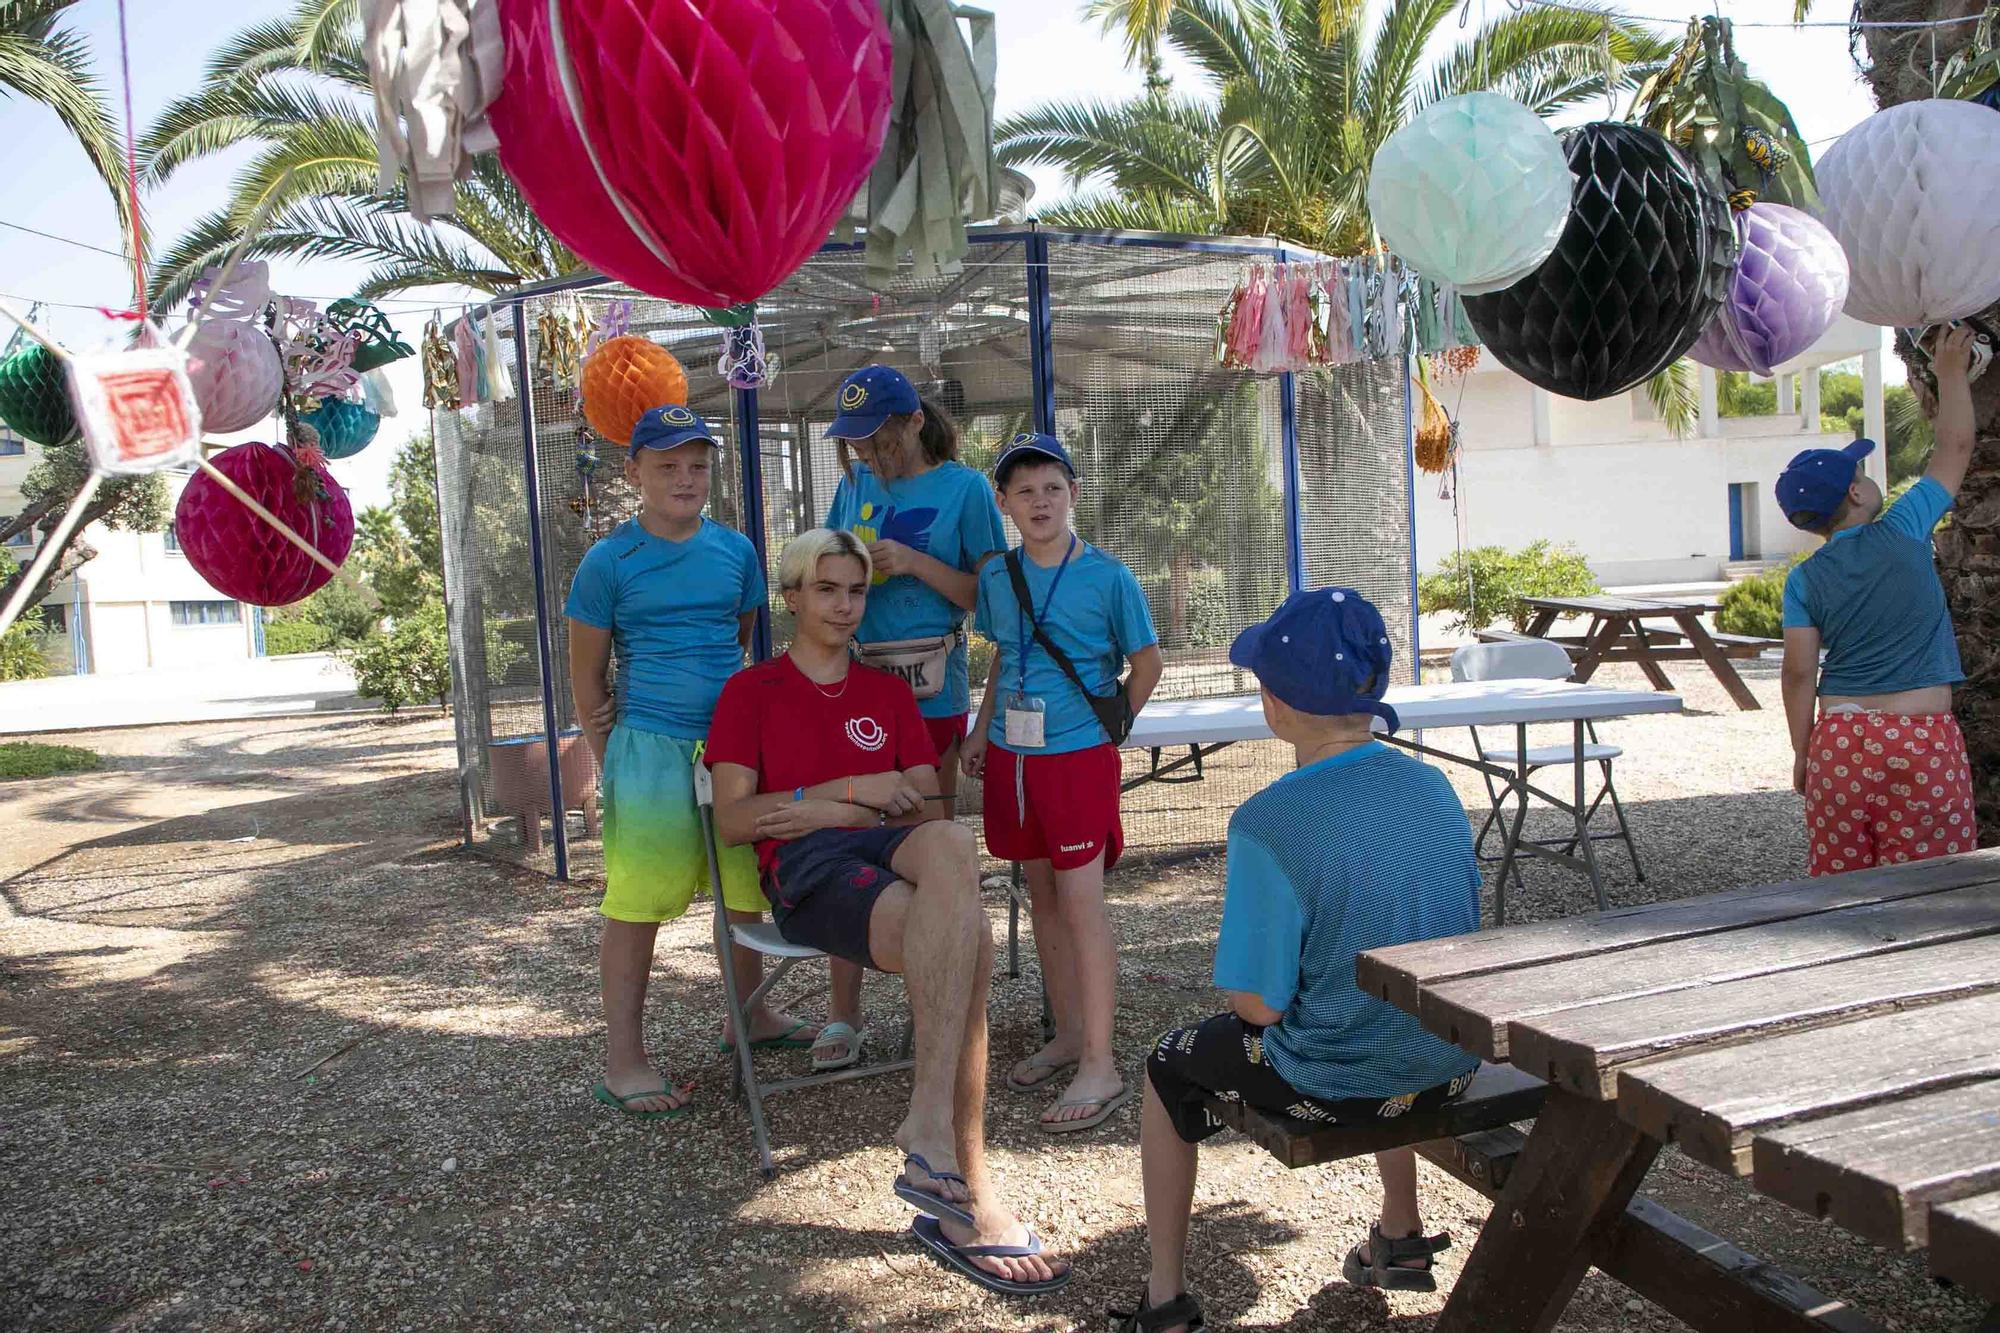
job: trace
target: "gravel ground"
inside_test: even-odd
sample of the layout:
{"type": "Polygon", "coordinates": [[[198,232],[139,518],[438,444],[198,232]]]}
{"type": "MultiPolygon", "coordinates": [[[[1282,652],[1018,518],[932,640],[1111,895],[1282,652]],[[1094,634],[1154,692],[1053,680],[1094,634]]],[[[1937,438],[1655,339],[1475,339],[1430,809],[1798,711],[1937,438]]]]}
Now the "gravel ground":
{"type": "MultiPolygon", "coordinates": [[[[1041,1102],[997,1088],[988,1115],[997,1175],[1026,1218],[1079,1269],[1069,1289],[1042,1302],[1006,1304],[940,1272],[905,1234],[910,1214],[887,1190],[898,1162],[887,1140],[907,1094],[902,1076],[784,1095],[770,1105],[779,1178],[759,1181],[745,1117],[729,1103],[705,911],[662,931],[648,1031],[663,1064],[699,1084],[697,1115],[662,1127],[626,1122],[586,1100],[598,1053],[594,893],[457,851],[449,723],[340,720],[121,731],[77,739],[107,754],[106,771],[57,782],[1,785],[0,1168],[11,1186],[0,1214],[0,1327],[247,1329],[251,1328],[1098,1329],[1104,1305],[1129,1298],[1145,1266],[1134,1110],[1080,1140],[1050,1142],[1033,1128],[1041,1102]]],[[[1794,876],[1804,854],[1773,670],[1751,667],[1766,712],[1740,714],[1710,682],[1683,671],[1690,713],[1609,724],[1603,738],[1628,748],[1620,782],[1647,867],[1644,886],[1612,848],[1613,903],[1639,902],[1794,876]]],[[[1213,1327],[1283,1330],[1428,1329],[1443,1296],[1358,1292],[1337,1279],[1341,1255],[1363,1230],[1377,1198],[1372,1166],[1356,1161],[1290,1174],[1244,1143],[1224,1139],[1204,1152],[1191,1265],[1213,1327]]],[[[1965,1328],[1978,1311],[1926,1282],[1919,1263],[1850,1239],[1668,1153],[1646,1192],[1898,1330],[1965,1328]]],[[[1124,948],[1119,1039],[1135,1065],[1154,1033],[1216,1006],[1208,981],[1222,867],[1200,834],[1188,845],[1143,845],[1113,877],[1113,915],[1124,948]]],[[[1681,1328],[1607,1278],[1589,1277],[1561,1330],[1681,1328]]],[[[1487,1210],[1483,1199],[1425,1167],[1426,1220],[1460,1239],[1441,1264],[1447,1290],[1487,1210]]],[[[1031,1049],[1039,1006],[1031,947],[1020,979],[995,979],[995,1063],[1031,1049]]],[[[1573,877],[1531,866],[1509,918],[1555,917],[1593,905],[1573,877]]],[[[886,1030],[900,1021],[900,987],[874,978],[868,1004],[886,1030]]],[[[1248,752],[1236,780],[1246,785],[1280,762],[1248,752]]],[[[1181,787],[1172,801],[1199,807],[1203,787],[1181,787]]]]}

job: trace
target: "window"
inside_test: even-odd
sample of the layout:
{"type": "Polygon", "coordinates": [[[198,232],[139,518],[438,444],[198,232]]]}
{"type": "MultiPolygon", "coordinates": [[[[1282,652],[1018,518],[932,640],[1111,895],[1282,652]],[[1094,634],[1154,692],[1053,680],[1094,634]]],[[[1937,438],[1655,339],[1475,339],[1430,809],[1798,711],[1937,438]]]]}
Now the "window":
{"type": "Polygon", "coordinates": [[[67,605],[44,603],[40,608],[42,615],[42,628],[45,633],[64,634],[68,631],[67,605]]]}
{"type": "Polygon", "coordinates": [[[0,428],[0,457],[21,456],[25,455],[25,442],[10,431],[0,428]]]}
{"type": "Polygon", "coordinates": [[[6,539],[5,545],[10,548],[27,548],[34,545],[34,535],[32,527],[13,534],[6,539]]]}
{"type": "Polygon", "coordinates": [[[162,533],[165,550],[170,554],[181,554],[181,549],[175,525],[170,521],[162,533]]]}
{"type": "Polygon", "coordinates": [[[170,602],[172,623],[177,626],[233,625],[241,623],[241,604],[235,601],[223,600],[177,601],[170,602]]]}

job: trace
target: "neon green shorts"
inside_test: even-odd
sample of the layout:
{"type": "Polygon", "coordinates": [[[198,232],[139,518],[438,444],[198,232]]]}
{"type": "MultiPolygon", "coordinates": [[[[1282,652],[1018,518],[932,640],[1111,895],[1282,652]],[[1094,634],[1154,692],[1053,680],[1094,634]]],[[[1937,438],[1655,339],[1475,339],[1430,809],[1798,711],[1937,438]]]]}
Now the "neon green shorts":
{"type": "MultiPolygon", "coordinates": [[[[607,886],[600,911],[606,918],[656,924],[685,914],[698,890],[709,889],[709,869],[693,786],[693,769],[698,743],[619,725],[608,736],[601,792],[603,839],[607,886]]],[[[767,911],[753,848],[717,845],[725,905],[733,910],[767,911]]]]}

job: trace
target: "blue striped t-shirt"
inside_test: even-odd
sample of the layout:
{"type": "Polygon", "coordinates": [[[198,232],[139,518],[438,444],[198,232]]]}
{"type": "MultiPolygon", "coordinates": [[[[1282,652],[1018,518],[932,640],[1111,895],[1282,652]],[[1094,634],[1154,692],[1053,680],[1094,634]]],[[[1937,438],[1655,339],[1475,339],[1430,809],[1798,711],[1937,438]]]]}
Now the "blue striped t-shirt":
{"type": "Polygon", "coordinates": [[[1290,773],[1242,804],[1230,821],[1227,852],[1227,889],[1214,973],[1217,987],[1256,994],[1282,1018],[1264,1031],[1263,1048],[1277,1072],[1299,1091],[1323,1099],[1384,1098],[1427,1089],[1475,1069],[1477,1060],[1422,1029],[1414,1017],[1361,990],[1355,982],[1355,958],[1369,949],[1475,931],[1479,925],[1479,874],[1465,813],[1443,772],[1380,742],[1370,742],[1290,773]]]}

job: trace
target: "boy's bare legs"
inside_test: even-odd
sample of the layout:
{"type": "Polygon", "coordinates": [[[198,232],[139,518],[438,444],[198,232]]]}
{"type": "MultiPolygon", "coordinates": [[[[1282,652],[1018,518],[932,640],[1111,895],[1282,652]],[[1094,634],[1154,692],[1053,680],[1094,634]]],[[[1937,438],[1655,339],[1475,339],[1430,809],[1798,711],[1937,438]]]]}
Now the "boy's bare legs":
{"type": "Polygon", "coordinates": [[[1081,1038],[1078,1069],[1059,1100],[1077,1104],[1051,1109],[1042,1117],[1046,1124],[1088,1118],[1099,1111],[1103,1101],[1118,1096],[1126,1085],[1117,1068],[1112,1047],[1118,973],[1116,946],[1105,905],[1103,855],[1084,866],[1053,872],[1056,905],[1072,968],[1072,1021],[1081,1038]]]}
{"type": "MultiPolygon", "coordinates": [[[[1383,1204],[1378,1225],[1382,1234],[1392,1239],[1404,1238],[1420,1233],[1421,1225],[1417,1188],[1416,1153],[1410,1147],[1376,1153],[1376,1160],[1383,1183],[1383,1204]]],[[[1429,1266],[1424,1259],[1402,1261],[1401,1266],[1421,1269],[1429,1266]]],[[[1364,1255],[1372,1260],[1372,1250],[1364,1243],[1364,1255]]]]}
{"type": "MultiPolygon", "coordinates": [[[[643,1003],[648,984],[657,924],[604,918],[600,952],[601,991],[607,1030],[606,1087],[618,1097],[630,1097],[635,1093],[667,1088],[666,1081],[651,1068],[644,1045],[642,1026],[643,1003]]],[[[687,1085],[631,1100],[626,1105],[631,1111],[662,1111],[685,1105],[689,1099],[687,1085]]]]}
{"type": "MultiPolygon", "coordinates": [[[[789,1013],[772,1008],[768,1003],[762,1001],[750,1015],[751,1041],[758,1041],[789,1035],[810,1040],[818,1035],[818,1029],[789,1013]]],[[[747,1000],[762,983],[764,971],[762,955],[742,945],[731,945],[730,956],[739,1000],[747,1000]]],[[[727,919],[736,924],[759,924],[765,919],[762,912],[731,909],[726,910],[727,919]]],[[[722,1034],[724,1040],[733,1044],[736,1039],[733,1022],[725,1015],[722,1034]]]]}
{"type": "Polygon", "coordinates": [[[1169,1302],[1185,1290],[1184,1260],[1197,1172],[1198,1147],[1181,1139],[1149,1078],[1145,1086],[1141,1128],[1142,1174],[1151,1262],[1145,1305],[1149,1307],[1169,1302]]]}
{"type": "Polygon", "coordinates": [[[1074,942],[1063,923],[1058,896],[1056,874],[1047,858],[1023,863],[1023,876],[1029,890],[1033,937],[1055,1030],[1053,1038],[1034,1054],[1012,1067],[1013,1082],[1036,1084],[1053,1079],[1050,1071],[1080,1059],[1084,1047],[1080,1000],[1078,994],[1074,942]]]}

